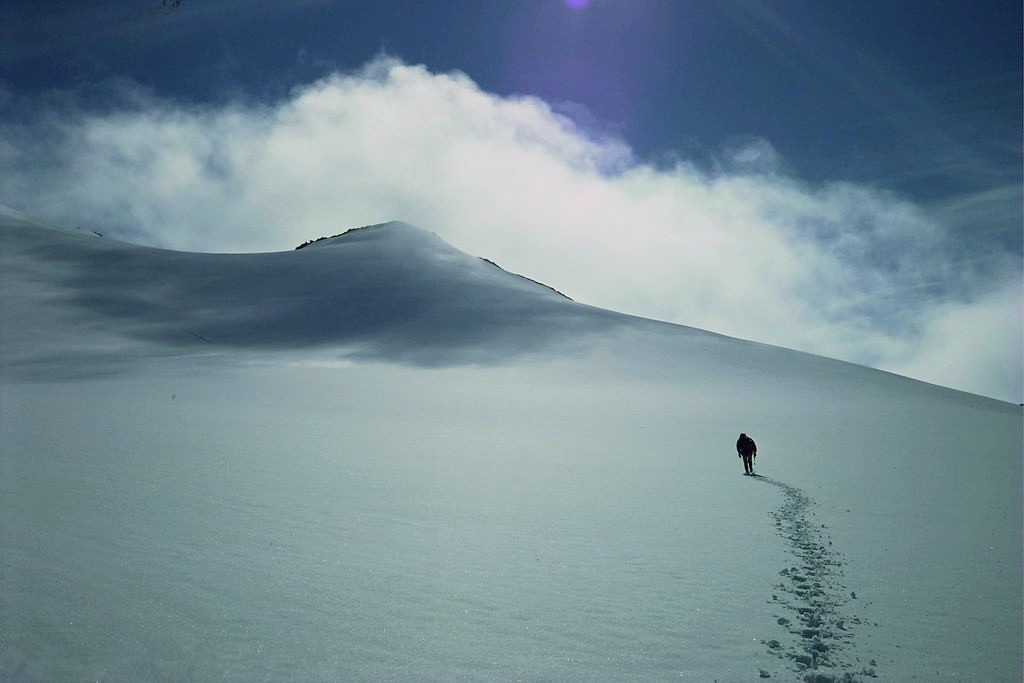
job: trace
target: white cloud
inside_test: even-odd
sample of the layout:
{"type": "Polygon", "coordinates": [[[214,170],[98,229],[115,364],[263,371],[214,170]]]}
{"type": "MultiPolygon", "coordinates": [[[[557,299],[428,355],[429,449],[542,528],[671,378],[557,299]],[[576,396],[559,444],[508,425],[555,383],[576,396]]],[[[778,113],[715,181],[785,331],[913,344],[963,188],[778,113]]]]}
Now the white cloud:
{"type": "Polygon", "coordinates": [[[287,249],[303,241],[348,227],[399,219],[433,230],[457,247],[547,283],[583,302],[915,374],[927,380],[1018,401],[1022,390],[994,376],[993,366],[1021,377],[1020,334],[1007,312],[1015,303],[995,294],[1017,279],[1019,264],[962,263],[933,218],[910,202],[871,188],[844,183],[812,187],[793,178],[769,142],[755,139],[731,143],[714,169],[706,172],[682,161],[664,169],[637,162],[626,144],[610,138],[597,139],[537,98],[503,98],[482,91],[463,74],[437,74],[389,59],[377,59],[357,73],[336,75],[299,89],[280,103],[190,107],[120,84],[115,104],[100,110],[77,107],[72,99],[27,103],[33,113],[0,127],[0,202],[51,221],[172,248],[229,251],[287,249]],[[981,335],[994,342],[981,350],[971,340],[981,335]]]}
{"type": "Polygon", "coordinates": [[[985,294],[972,302],[953,302],[937,305],[925,314],[926,322],[918,338],[904,340],[903,361],[888,362],[887,368],[902,374],[950,386],[985,388],[987,394],[1008,399],[1024,395],[1024,382],[1020,369],[1021,354],[1024,347],[1024,289],[1018,282],[985,294]]]}

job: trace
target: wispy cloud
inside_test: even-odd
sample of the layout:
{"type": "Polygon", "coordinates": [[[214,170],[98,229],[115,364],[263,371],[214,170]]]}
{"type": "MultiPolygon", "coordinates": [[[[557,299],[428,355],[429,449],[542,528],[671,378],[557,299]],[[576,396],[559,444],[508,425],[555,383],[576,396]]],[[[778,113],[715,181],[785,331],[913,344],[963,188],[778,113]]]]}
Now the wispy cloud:
{"type": "MultiPolygon", "coordinates": [[[[84,106],[74,97],[23,102],[9,92],[0,137],[0,201],[47,220],[170,248],[231,251],[283,249],[340,228],[401,219],[435,231],[456,246],[557,287],[581,302],[861,362],[1012,401],[1021,397],[1020,258],[1011,252],[962,255],[933,212],[889,192],[849,183],[809,185],[792,176],[768,141],[748,138],[721,151],[716,164],[696,166],[683,159],[663,168],[638,162],[624,142],[606,137],[597,141],[571,119],[535,98],[502,98],[483,91],[461,73],[440,74],[382,57],[355,73],[338,74],[301,88],[277,103],[197,107],[171,102],[124,83],[113,88],[101,106],[84,106]]],[[[948,207],[962,221],[992,206],[980,197],[948,207]]]]}

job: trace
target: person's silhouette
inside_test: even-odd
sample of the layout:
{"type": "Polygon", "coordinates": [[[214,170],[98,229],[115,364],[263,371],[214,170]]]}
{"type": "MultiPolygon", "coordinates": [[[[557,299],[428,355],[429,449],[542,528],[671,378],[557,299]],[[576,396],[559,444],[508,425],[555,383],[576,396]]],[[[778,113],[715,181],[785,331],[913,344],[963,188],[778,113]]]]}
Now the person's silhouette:
{"type": "Polygon", "coordinates": [[[736,446],[737,452],[739,456],[743,461],[745,474],[753,474],[753,464],[756,457],[757,449],[756,444],[753,439],[744,433],[740,433],[736,446]]]}

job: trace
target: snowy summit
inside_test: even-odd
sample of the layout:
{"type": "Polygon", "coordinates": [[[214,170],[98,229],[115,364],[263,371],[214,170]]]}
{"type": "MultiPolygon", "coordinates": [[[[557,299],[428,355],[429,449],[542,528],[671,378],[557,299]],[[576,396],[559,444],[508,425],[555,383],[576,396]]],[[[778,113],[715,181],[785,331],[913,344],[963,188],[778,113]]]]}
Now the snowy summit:
{"type": "Polygon", "coordinates": [[[400,222],[360,228],[277,254],[200,254],[139,247],[81,231],[52,228],[7,209],[0,212],[0,615],[0,679],[21,681],[563,680],[1020,680],[1022,675],[1022,408],[843,362],[598,309],[446,244],[434,234],[400,222]],[[745,476],[735,445],[741,431],[756,439],[755,476],[745,476]]]}

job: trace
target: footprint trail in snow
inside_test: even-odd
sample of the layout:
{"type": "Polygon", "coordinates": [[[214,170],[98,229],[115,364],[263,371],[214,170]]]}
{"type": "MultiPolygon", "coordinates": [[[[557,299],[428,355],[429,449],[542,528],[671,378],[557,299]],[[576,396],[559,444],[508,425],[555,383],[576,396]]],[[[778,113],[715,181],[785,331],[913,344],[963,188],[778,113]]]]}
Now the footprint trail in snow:
{"type": "Polygon", "coordinates": [[[857,596],[840,583],[844,565],[841,555],[834,551],[824,525],[814,523],[811,507],[816,503],[800,489],[771,478],[758,475],[757,480],[779,488],[783,494],[783,503],[771,513],[778,534],[788,542],[797,563],[780,571],[781,583],[775,584],[771,600],[783,610],[776,622],[790,635],[785,643],[776,638],[763,641],[772,653],[791,661],[796,671],[804,674],[803,680],[813,683],[855,681],[862,677],[875,678],[875,659],[866,664],[846,661],[843,652],[854,640],[854,628],[866,623],[859,617],[844,614],[843,608],[857,596]]]}

